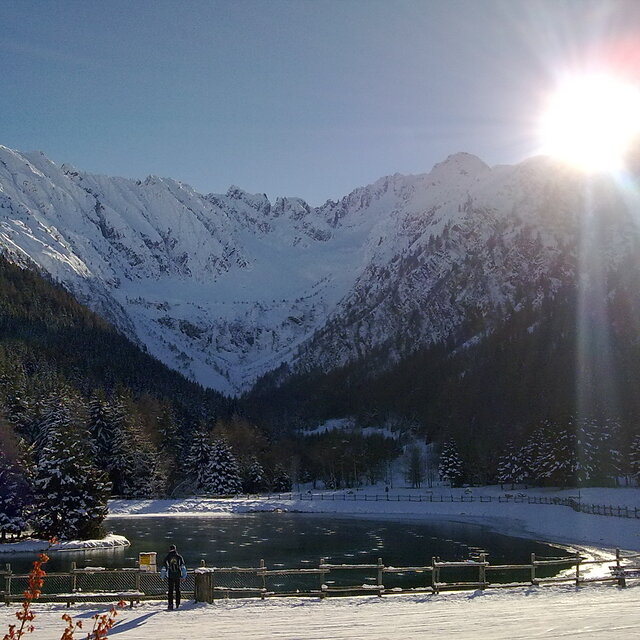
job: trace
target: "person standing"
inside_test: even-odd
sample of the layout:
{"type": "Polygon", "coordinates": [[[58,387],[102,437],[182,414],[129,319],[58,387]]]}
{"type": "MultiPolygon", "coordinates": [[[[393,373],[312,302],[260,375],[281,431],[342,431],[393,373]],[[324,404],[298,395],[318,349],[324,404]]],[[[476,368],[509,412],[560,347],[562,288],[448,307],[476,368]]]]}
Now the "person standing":
{"type": "Polygon", "coordinates": [[[186,577],[186,568],[183,557],[177,553],[176,546],[171,544],[169,551],[164,560],[161,569],[161,577],[168,579],[168,609],[171,610],[174,608],[174,592],[175,594],[175,607],[179,608],[181,599],[180,580],[186,577]]]}

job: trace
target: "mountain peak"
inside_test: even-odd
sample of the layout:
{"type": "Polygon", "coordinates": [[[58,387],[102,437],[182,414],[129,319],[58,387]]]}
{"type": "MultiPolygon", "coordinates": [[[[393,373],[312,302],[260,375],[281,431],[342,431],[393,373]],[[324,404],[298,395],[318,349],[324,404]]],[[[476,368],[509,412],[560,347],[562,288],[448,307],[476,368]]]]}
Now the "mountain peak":
{"type": "Polygon", "coordinates": [[[467,175],[476,175],[490,171],[490,167],[475,155],[465,152],[460,152],[450,155],[442,162],[435,164],[431,172],[446,175],[456,174],[467,175]]]}

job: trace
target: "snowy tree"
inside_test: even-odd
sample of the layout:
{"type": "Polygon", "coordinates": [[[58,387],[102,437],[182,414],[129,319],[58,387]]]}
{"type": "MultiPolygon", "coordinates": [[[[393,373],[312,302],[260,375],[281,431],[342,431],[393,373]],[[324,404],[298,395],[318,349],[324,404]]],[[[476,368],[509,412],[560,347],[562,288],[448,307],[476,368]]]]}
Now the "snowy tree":
{"type": "Polygon", "coordinates": [[[132,419],[129,415],[123,398],[118,396],[112,400],[107,400],[102,392],[95,392],[90,400],[88,425],[98,466],[107,471],[114,495],[118,495],[130,498],[152,497],[162,492],[165,474],[161,471],[158,457],[152,445],[142,436],[140,428],[132,423],[132,419]]]}
{"type": "Polygon", "coordinates": [[[551,440],[548,424],[545,423],[533,431],[529,436],[519,453],[525,479],[528,484],[535,484],[540,482],[544,477],[547,461],[550,455],[551,440]]]}
{"type": "Polygon", "coordinates": [[[278,493],[281,492],[289,492],[292,488],[292,482],[289,474],[283,465],[277,464],[274,468],[271,483],[271,490],[278,493]]]}
{"type": "Polygon", "coordinates": [[[560,430],[545,449],[540,460],[538,478],[544,480],[546,484],[557,486],[576,485],[579,472],[579,462],[577,452],[578,448],[576,435],[566,428],[560,430]]]}
{"type": "Polygon", "coordinates": [[[242,487],[238,465],[227,443],[222,438],[214,441],[212,445],[210,473],[208,484],[209,491],[218,495],[228,495],[237,494],[242,491],[242,487]]]}
{"type": "Polygon", "coordinates": [[[251,460],[249,465],[245,468],[242,482],[243,492],[248,493],[259,493],[267,490],[267,481],[265,477],[264,469],[256,457],[254,455],[251,460]]]}
{"type": "Polygon", "coordinates": [[[27,529],[27,515],[30,496],[30,490],[26,478],[17,465],[10,462],[0,450],[0,540],[5,541],[7,534],[19,535],[27,529]]]}
{"type": "Polygon", "coordinates": [[[585,454],[583,458],[589,462],[589,479],[596,485],[617,484],[619,476],[627,475],[629,470],[623,459],[622,451],[625,447],[623,433],[619,422],[615,420],[606,420],[601,422],[589,421],[583,427],[587,435],[589,448],[585,448],[585,454]]]}
{"type": "Polygon", "coordinates": [[[522,451],[515,448],[513,441],[508,441],[503,450],[502,454],[498,460],[497,471],[497,480],[501,485],[508,484],[514,485],[525,481],[526,477],[526,471],[523,462],[522,451]]]}
{"type": "Polygon", "coordinates": [[[97,391],[92,394],[88,406],[89,416],[87,426],[90,434],[96,457],[98,463],[102,462],[104,464],[106,460],[111,454],[112,447],[111,443],[113,432],[110,408],[103,392],[97,391]]]}
{"type": "MultiPolygon", "coordinates": [[[[128,496],[128,489],[132,486],[133,451],[130,432],[128,427],[126,410],[120,397],[107,403],[104,412],[104,423],[97,425],[103,430],[97,442],[100,447],[98,451],[98,459],[102,461],[102,466],[108,473],[114,495],[128,496]]],[[[92,423],[89,428],[93,432],[95,427],[92,423]]]]}
{"type": "Polygon", "coordinates": [[[123,485],[123,495],[128,498],[153,498],[164,494],[167,482],[166,472],[161,464],[161,457],[148,442],[144,442],[136,433],[133,442],[133,449],[130,459],[130,466],[123,485]]]}
{"type": "Polygon", "coordinates": [[[156,429],[160,438],[160,449],[175,456],[176,456],[180,447],[180,440],[175,418],[169,406],[163,405],[160,413],[156,419],[156,429]]]}
{"type": "Polygon", "coordinates": [[[32,408],[27,396],[24,385],[16,385],[9,386],[6,393],[5,402],[4,415],[8,421],[22,437],[26,437],[30,435],[30,431],[32,418],[32,408]]]}
{"type": "Polygon", "coordinates": [[[440,479],[449,481],[452,487],[460,486],[464,475],[463,464],[458,451],[456,443],[451,439],[443,445],[441,453],[439,467],[438,467],[440,479]]]}
{"type": "Polygon", "coordinates": [[[40,416],[34,425],[33,440],[37,447],[48,440],[52,431],[66,433],[72,430],[77,423],[80,422],[80,409],[78,400],[65,392],[67,390],[62,389],[51,393],[39,403],[38,411],[40,416]]]}
{"type": "Polygon", "coordinates": [[[192,481],[194,491],[208,493],[213,491],[211,484],[213,447],[210,441],[210,437],[205,425],[201,424],[193,434],[190,448],[185,463],[186,469],[186,474],[192,481]]]}
{"type": "Polygon", "coordinates": [[[106,503],[108,498],[109,486],[106,476],[93,465],[88,453],[89,443],[79,433],[50,427],[46,441],[41,444],[36,453],[37,459],[33,473],[33,482],[35,498],[33,508],[33,523],[37,534],[45,538],[57,537],[61,539],[86,538],[97,535],[101,524],[107,513],[106,503]]]}

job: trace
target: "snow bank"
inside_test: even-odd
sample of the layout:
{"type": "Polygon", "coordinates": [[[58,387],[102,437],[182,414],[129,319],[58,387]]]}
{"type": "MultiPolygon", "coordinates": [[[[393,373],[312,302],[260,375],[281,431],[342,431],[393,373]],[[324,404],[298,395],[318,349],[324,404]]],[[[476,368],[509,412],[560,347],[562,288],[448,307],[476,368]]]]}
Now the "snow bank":
{"type": "MultiPolygon", "coordinates": [[[[404,491],[400,494],[392,492],[387,496],[375,489],[370,491],[324,492],[322,500],[317,493],[313,500],[296,498],[292,499],[262,497],[258,498],[159,500],[137,501],[116,500],[109,503],[109,515],[121,517],[162,516],[204,516],[219,517],[231,514],[264,511],[291,511],[309,513],[328,513],[349,516],[382,519],[416,520],[435,519],[479,524],[504,534],[554,543],[612,549],[616,547],[631,550],[640,550],[640,520],[579,513],[566,506],[507,502],[417,502],[417,494],[428,495],[425,490],[404,491]],[[398,494],[405,499],[410,495],[414,501],[397,501],[398,494]],[[381,499],[375,502],[375,490],[381,499]]],[[[588,499],[582,496],[583,501],[618,505],[624,497],[626,505],[632,507],[640,501],[640,489],[619,490],[602,489],[599,494],[595,489],[589,491],[588,499]]],[[[526,495],[575,495],[577,490],[537,491],[526,495]]],[[[497,495],[498,487],[471,489],[473,496],[497,495]]],[[[449,497],[452,493],[450,489],[438,488],[430,492],[435,500],[441,494],[449,497]]],[[[456,489],[453,496],[465,495],[456,489]]]]}
{"type": "Polygon", "coordinates": [[[76,540],[59,542],[53,545],[44,540],[28,539],[13,543],[0,544],[0,553],[44,552],[87,551],[95,549],[100,549],[122,547],[126,547],[130,546],[129,540],[125,536],[109,534],[102,539],[86,540],[82,541],[76,540]]]}

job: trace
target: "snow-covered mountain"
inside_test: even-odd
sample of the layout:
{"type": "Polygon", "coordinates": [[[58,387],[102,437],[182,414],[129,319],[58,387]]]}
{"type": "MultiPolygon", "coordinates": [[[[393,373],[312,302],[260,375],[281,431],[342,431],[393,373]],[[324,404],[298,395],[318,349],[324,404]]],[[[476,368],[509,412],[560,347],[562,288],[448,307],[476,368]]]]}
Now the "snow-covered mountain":
{"type": "Polygon", "coordinates": [[[620,190],[610,177],[591,181],[545,158],[535,158],[518,165],[491,168],[474,156],[462,153],[451,156],[424,175],[387,177],[315,209],[299,198],[269,198],[232,187],[223,195],[201,195],[185,183],[150,176],[143,181],[91,175],[67,165],[57,166],[40,153],[22,153],[0,146],[0,249],[14,261],[38,267],[62,283],[81,301],[102,314],[164,362],[205,385],[231,394],[247,388],[258,376],[286,362],[294,369],[329,368],[379,348],[392,359],[420,345],[453,337],[476,339],[492,322],[525,301],[537,302],[572,278],[581,267],[581,248],[590,252],[590,264],[610,267],[637,251],[632,216],[635,205],[631,191],[620,190]]]}

